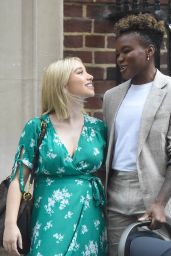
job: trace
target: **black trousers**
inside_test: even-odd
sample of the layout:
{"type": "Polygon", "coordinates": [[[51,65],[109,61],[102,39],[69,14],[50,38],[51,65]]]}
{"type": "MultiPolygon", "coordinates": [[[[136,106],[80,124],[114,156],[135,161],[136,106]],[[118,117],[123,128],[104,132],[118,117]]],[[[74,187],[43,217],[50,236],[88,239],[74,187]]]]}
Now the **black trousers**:
{"type": "Polygon", "coordinates": [[[156,238],[150,237],[136,237],[136,238],[132,240],[130,248],[130,256],[171,256],[171,241],[167,241],[156,238]]]}

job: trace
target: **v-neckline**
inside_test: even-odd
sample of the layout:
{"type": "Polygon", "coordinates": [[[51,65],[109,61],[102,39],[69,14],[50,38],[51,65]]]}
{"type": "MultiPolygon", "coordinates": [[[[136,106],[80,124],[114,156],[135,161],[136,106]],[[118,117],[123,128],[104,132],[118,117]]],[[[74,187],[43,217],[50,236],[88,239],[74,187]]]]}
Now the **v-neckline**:
{"type": "Polygon", "coordinates": [[[57,130],[55,128],[49,114],[48,115],[49,122],[52,127],[52,128],[58,139],[60,143],[66,152],[69,157],[73,160],[75,156],[75,155],[77,152],[79,147],[83,132],[85,125],[85,114],[83,114],[83,124],[80,134],[77,144],[77,146],[75,150],[72,155],[70,154],[66,146],[61,139],[59,135],[57,130]]]}

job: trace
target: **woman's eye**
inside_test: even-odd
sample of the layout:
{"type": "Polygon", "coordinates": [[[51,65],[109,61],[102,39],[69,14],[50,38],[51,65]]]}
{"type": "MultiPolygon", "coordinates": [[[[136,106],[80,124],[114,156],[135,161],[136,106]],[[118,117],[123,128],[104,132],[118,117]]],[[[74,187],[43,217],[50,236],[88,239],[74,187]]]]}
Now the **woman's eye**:
{"type": "Polygon", "coordinates": [[[82,71],[78,71],[77,74],[82,74],[84,72],[82,71]]]}
{"type": "Polygon", "coordinates": [[[124,49],[123,53],[125,53],[125,54],[130,52],[131,50],[127,48],[125,49],[124,49]]]}

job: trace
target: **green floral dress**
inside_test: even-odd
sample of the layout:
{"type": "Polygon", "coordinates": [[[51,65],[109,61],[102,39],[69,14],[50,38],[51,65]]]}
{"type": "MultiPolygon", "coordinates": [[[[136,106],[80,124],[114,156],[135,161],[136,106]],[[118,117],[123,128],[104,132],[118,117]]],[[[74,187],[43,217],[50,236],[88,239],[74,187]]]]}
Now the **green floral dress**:
{"type": "MultiPolygon", "coordinates": [[[[68,256],[72,255],[85,256],[101,256],[106,255],[106,237],[105,222],[102,208],[105,202],[104,189],[100,180],[94,174],[101,166],[104,159],[106,143],[106,128],[104,124],[101,120],[91,117],[85,114],[83,128],[79,140],[77,148],[72,158],[69,154],[65,146],[61,141],[51,122],[48,113],[42,116],[47,124],[47,128],[45,136],[40,147],[39,167],[36,172],[34,192],[34,204],[32,218],[32,239],[30,252],[26,256],[68,256]]],[[[23,164],[31,168],[37,141],[40,130],[40,118],[34,118],[27,123],[20,138],[19,145],[16,155],[11,180],[15,177],[17,166],[19,166],[20,187],[22,192],[24,190],[23,173],[23,164]],[[25,149],[21,160],[20,153],[22,148],[25,149]]]]}

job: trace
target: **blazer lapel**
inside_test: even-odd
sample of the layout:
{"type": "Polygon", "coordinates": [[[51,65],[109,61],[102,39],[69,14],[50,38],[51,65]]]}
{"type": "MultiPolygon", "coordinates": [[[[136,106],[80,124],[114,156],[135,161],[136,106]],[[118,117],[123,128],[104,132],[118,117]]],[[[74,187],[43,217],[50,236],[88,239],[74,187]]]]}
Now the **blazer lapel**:
{"type": "Polygon", "coordinates": [[[111,91],[112,95],[110,99],[112,101],[108,103],[108,115],[109,113],[108,124],[109,140],[108,147],[108,151],[106,163],[107,170],[109,171],[111,164],[111,163],[113,156],[114,139],[115,127],[115,123],[116,115],[121,104],[127,92],[130,85],[130,80],[117,87],[118,91],[112,92],[111,91]]]}
{"type": "Polygon", "coordinates": [[[138,155],[139,155],[142,149],[142,147],[148,135],[157,111],[159,108],[167,91],[165,87],[165,86],[167,83],[167,82],[164,76],[158,71],[157,72],[154,82],[153,80],[153,85],[146,101],[143,112],[141,121],[139,139],[138,151],[138,155]]]}
{"type": "Polygon", "coordinates": [[[118,112],[119,107],[125,96],[129,87],[129,84],[126,84],[124,87],[120,88],[118,88],[118,91],[112,94],[111,98],[111,102],[107,103],[110,105],[108,105],[109,107],[108,111],[110,119],[108,121],[109,129],[111,130],[113,129],[114,121],[114,120],[116,116],[117,110],[118,112]]]}

